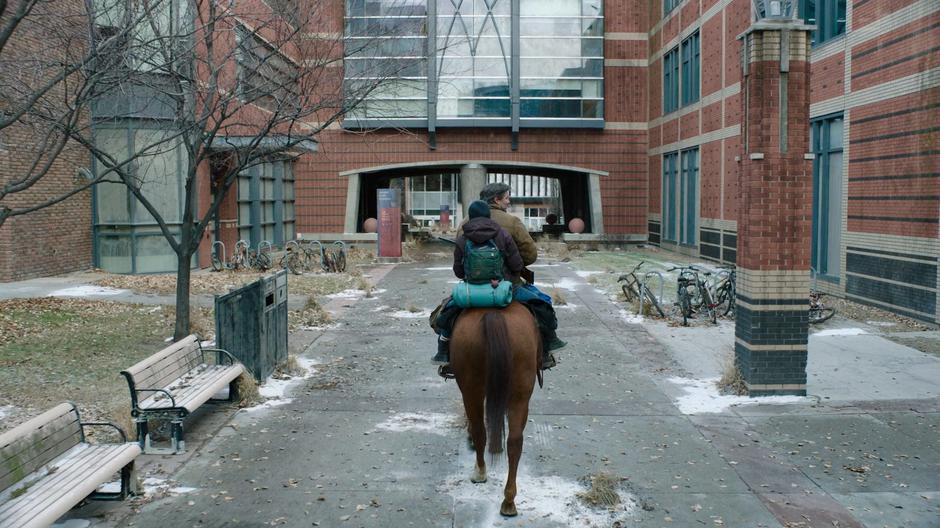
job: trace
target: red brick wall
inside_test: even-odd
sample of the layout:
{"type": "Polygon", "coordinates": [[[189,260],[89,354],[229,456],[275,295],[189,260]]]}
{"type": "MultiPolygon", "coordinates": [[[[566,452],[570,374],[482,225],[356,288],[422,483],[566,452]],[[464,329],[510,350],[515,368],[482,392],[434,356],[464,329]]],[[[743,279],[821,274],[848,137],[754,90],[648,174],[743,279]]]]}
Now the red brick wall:
{"type": "MultiPolygon", "coordinates": [[[[91,194],[87,191],[70,198],[65,202],[25,215],[9,218],[0,229],[0,282],[52,275],[88,268],[92,265],[91,194]]],[[[81,24],[83,3],[70,0],[57,0],[52,3],[39,3],[31,17],[25,20],[3,50],[4,64],[0,64],[0,91],[8,83],[24,83],[20,86],[40,87],[60,71],[56,63],[74,60],[83,53],[87,35],[87,27],[81,24]]],[[[42,143],[51,137],[43,122],[27,119],[29,126],[19,124],[0,130],[0,185],[21,180],[28,175],[37,158],[41,165],[48,160],[42,143]]],[[[3,198],[3,204],[15,210],[36,206],[75,187],[77,169],[91,167],[90,158],[83,149],[69,144],[57,157],[46,174],[34,186],[3,198]]],[[[59,102],[71,99],[60,84],[49,92],[43,104],[56,113],[59,102]]],[[[87,114],[79,118],[79,126],[87,126],[87,114]]],[[[0,107],[6,102],[0,97],[0,107]]]]}

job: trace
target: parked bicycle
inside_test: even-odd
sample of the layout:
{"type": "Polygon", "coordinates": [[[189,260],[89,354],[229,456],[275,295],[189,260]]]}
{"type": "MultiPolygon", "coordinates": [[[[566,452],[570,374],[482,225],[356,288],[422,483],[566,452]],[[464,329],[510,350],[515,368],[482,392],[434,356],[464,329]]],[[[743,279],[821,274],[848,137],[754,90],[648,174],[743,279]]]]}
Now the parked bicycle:
{"type": "MultiPolygon", "coordinates": [[[[657,311],[661,317],[665,317],[665,313],[656,297],[645,283],[638,278],[636,274],[644,263],[642,260],[630,272],[623,274],[618,278],[618,282],[622,283],[622,289],[626,298],[627,302],[632,302],[639,301],[639,307],[646,303],[653,307],[657,311]]],[[[637,309],[642,310],[642,308],[637,309]]]]}
{"type": "Polygon", "coordinates": [[[282,268],[287,270],[293,274],[298,275],[303,273],[305,266],[305,253],[298,242],[292,240],[285,243],[285,253],[281,258],[279,263],[282,268]]]}
{"type": "Polygon", "coordinates": [[[718,273],[718,279],[713,289],[717,312],[720,316],[733,318],[735,314],[736,304],[736,269],[733,264],[729,267],[721,269],[718,273]]]}
{"type": "Polygon", "coordinates": [[[688,320],[694,312],[704,313],[712,323],[717,323],[717,305],[706,281],[710,273],[692,265],[684,267],[673,267],[666,271],[679,271],[677,282],[677,304],[681,313],[683,326],[688,326],[688,320]]]}
{"type": "Polygon", "coordinates": [[[817,275],[815,269],[811,268],[811,285],[809,293],[809,311],[808,318],[809,324],[818,324],[828,320],[835,315],[835,308],[830,306],[826,306],[822,299],[826,294],[820,291],[816,288],[817,284],[817,275]]]}

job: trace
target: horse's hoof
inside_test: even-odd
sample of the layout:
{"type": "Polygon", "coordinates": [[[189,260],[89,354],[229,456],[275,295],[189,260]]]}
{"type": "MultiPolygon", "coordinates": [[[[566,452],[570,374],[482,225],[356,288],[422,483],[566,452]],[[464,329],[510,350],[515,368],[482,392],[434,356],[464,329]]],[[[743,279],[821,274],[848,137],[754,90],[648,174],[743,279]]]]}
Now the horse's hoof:
{"type": "Polygon", "coordinates": [[[488,480],[485,471],[481,471],[477,470],[472,475],[470,479],[472,483],[484,483],[488,480]]]}
{"type": "Polygon", "coordinates": [[[513,517],[518,515],[518,512],[513,502],[508,504],[504,502],[500,509],[500,514],[505,517],[513,517]]]}

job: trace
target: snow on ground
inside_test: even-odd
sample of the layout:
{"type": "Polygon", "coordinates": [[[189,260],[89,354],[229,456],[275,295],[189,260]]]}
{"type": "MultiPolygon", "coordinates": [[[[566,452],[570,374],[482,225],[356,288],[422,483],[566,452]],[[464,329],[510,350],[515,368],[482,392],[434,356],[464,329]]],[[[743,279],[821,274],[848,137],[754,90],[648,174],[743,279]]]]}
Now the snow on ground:
{"type": "Polygon", "coordinates": [[[299,330],[310,331],[320,331],[334,329],[342,326],[338,323],[333,323],[329,324],[311,326],[305,325],[299,326],[299,330]]]}
{"type": "Polygon", "coordinates": [[[197,488],[187,487],[173,486],[170,480],[160,478],[148,477],[143,480],[144,496],[150,496],[160,494],[183,494],[192,492],[197,490],[197,488]]]}
{"type": "Polygon", "coordinates": [[[716,383],[718,378],[696,379],[673,377],[667,380],[679,386],[685,391],[685,395],[678,397],[675,402],[680,411],[684,414],[694,414],[721,413],[733,406],[755,404],[786,404],[799,403],[808,401],[806,397],[796,396],[774,396],[756,397],[725,395],[720,395],[716,383]]]}
{"type": "Polygon", "coordinates": [[[356,289],[347,289],[340,292],[332,294],[326,295],[327,298],[334,299],[358,299],[364,297],[366,293],[365,291],[356,289]]]}
{"type": "Polygon", "coordinates": [[[459,503],[470,503],[475,510],[483,512],[479,517],[479,528],[499,527],[532,526],[534,520],[538,520],[535,525],[605,528],[627,524],[630,518],[637,508],[637,500],[630,494],[618,489],[622,503],[611,508],[590,508],[579,499],[577,494],[588,491],[586,487],[574,480],[552,475],[544,476],[533,476],[526,465],[524,454],[517,476],[517,495],[515,503],[520,515],[515,518],[504,518],[499,513],[507,471],[506,457],[502,456],[497,463],[487,465],[488,480],[484,483],[474,484],[469,479],[473,469],[474,457],[472,453],[462,454],[459,472],[449,477],[437,490],[452,496],[459,503]]]}
{"type": "Polygon", "coordinates": [[[633,314],[623,309],[619,311],[621,317],[626,323],[633,324],[644,324],[644,316],[637,314],[633,314]]]}
{"type": "Polygon", "coordinates": [[[548,264],[533,264],[525,267],[530,268],[535,268],[556,267],[561,265],[557,263],[556,263],[552,263],[548,264]]]}
{"type": "Polygon", "coordinates": [[[408,319],[409,318],[428,318],[432,312],[429,310],[422,310],[418,312],[412,312],[408,310],[401,310],[386,314],[391,317],[408,319]]]}
{"type": "Polygon", "coordinates": [[[15,407],[11,405],[6,405],[4,406],[0,406],[0,420],[4,419],[5,418],[10,414],[11,414],[15,407]]]}
{"type": "Polygon", "coordinates": [[[105,296],[111,296],[123,294],[129,290],[89,285],[80,285],[53,291],[46,296],[51,297],[82,297],[105,296]]]}
{"type": "Polygon", "coordinates": [[[91,521],[84,519],[69,519],[59,523],[52,524],[50,528],[86,528],[91,525],[91,521]]]}
{"type": "Polygon", "coordinates": [[[438,267],[432,267],[420,268],[427,271],[452,271],[452,267],[445,266],[442,266],[438,267]]]}
{"type": "Polygon", "coordinates": [[[444,436],[451,434],[449,430],[459,426],[458,417],[452,414],[436,413],[397,413],[392,415],[383,422],[376,425],[374,429],[396,432],[415,431],[432,433],[444,436]]]}
{"type": "Polygon", "coordinates": [[[579,305],[568,302],[569,303],[562,304],[558,304],[554,305],[555,310],[556,309],[563,309],[574,310],[580,307],[579,306],[579,305]]]}
{"type": "Polygon", "coordinates": [[[576,291],[578,287],[582,286],[586,283],[580,281],[576,281],[569,278],[563,278],[557,282],[551,283],[536,282],[535,284],[539,289],[543,290],[547,288],[565,289],[571,291],[576,291]]]}
{"type": "Polygon", "coordinates": [[[866,335],[868,332],[860,328],[838,328],[836,329],[830,329],[812,333],[811,335],[817,337],[846,336],[866,335]]]}
{"type": "Polygon", "coordinates": [[[273,377],[269,377],[263,384],[258,387],[259,393],[266,400],[261,404],[243,409],[249,412],[284,405],[289,403],[294,399],[285,397],[288,391],[296,382],[313,376],[316,371],[315,367],[320,361],[311,358],[297,357],[297,362],[305,374],[296,377],[286,376],[282,379],[273,377]]]}
{"type": "Polygon", "coordinates": [[[892,327],[897,325],[898,324],[894,322],[884,321],[878,321],[870,320],[865,323],[873,326],[888,327],[892,327]]]}
{"type": "Polygon", "coordinates": [[[576,270],[575,272],[579,277],[584,278],[588,278],[593,275],[597,274],[601,274],[605,272],[599,271],[586,271],[576,270]]]}
{"type": "Polygon", "coordinates": [[[384,311],[389,309],[389,306],[385,305],[381,305],[377,307],[376,307],[371,310],[373,312],[377,312],[384,311]]]}

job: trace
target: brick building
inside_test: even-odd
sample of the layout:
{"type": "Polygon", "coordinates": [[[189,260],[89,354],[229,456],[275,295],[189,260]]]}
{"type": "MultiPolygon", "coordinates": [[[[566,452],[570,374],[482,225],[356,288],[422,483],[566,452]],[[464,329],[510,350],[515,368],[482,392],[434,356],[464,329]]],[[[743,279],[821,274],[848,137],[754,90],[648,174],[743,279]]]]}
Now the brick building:
{"type": "MultiPolygon", "coordinates": [[[[480,186],[497,175],[549,178],[558,182],[560,217],[584,219],[587,236],[619,242],[646,241],[717,261],[736,262],[738,247],[742,161],[742,35],[753,22],[752,0],[507,0],[463,2],[457,10],[449,0],[350,0],[336,3],[316,33],[345,34],[344,68],[333,69],[349,86],[369,77],[368,71],[394,71],[398,81],[376,91],[342,122],[319,134],[317,152],[244,174],[217,224],[228,247],[237,239],[283,241],[291,237],[360,232],[364,219],[375,216],[375,190],[421,176],[427,197],[438,192],[440,204],[422,202],[425,212],[441,205],[464,208],[480,186]]],[[[940,11],[935,0],[801,0],[798,16],[816,27],[810,53],[810,119],[803,131],[813,173],[810,261],[818,273],[818,287],[923,320],[937,322],[940,192],[936,122],[940,108],[940,11]]]]}

